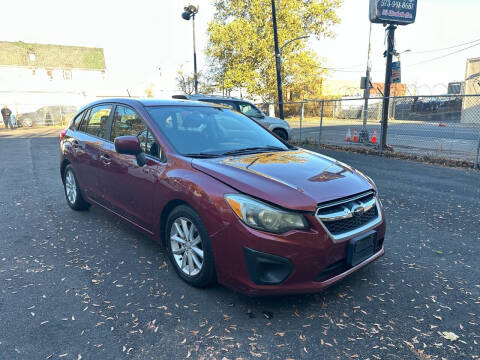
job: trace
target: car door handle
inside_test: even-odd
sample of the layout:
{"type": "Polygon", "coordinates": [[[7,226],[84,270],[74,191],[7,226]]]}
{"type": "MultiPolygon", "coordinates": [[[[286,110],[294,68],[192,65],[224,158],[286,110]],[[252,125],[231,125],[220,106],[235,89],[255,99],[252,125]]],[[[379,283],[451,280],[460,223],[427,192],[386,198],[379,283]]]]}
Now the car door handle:
{"type": "Polygon", "coordinates": [[[108,154],[104,154],[100,156],[101,160],[103,161],[105,165],[109,165],[111,163],[111,159],[109,155],[108,154]]]}

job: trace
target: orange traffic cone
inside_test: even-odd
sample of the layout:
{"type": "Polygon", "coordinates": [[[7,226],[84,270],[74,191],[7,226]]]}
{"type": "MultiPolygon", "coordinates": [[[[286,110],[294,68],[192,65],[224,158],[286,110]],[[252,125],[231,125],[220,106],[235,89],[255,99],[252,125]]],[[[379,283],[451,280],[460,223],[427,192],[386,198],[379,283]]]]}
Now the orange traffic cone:
{"type": "Polygon", "coordinates": [[[377,142],[377,129],[375,128],[373,135],[371,139],[371,142],[372,144],[376,144],[377,142]]]}
{"type": "Polygon", "coordinates": [[[352,140],[351,136],[351,132],[350,128],[349,128],[346,135],[346,139],[344,139],[348,142],[350,142],[352,140]]]}
{"type": "Polygon", "coordinates": [[[356,129],[354,129],[353,140],[353,142],[358,142],[359,140],[358,134],[356,129]]]}

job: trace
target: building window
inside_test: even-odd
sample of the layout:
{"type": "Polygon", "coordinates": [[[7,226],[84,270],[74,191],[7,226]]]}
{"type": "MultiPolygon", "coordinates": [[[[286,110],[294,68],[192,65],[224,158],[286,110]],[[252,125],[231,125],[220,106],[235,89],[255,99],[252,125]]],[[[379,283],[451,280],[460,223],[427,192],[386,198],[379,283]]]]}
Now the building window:
{"type": "Polygon", "coordinates": [[[63,70],[63,78],[66,80],[71,80],[72,78],[72,71],[70,70],[63,70]]]}
{"type": "Polygon", "coordinates": [[[29,56],[29,58],[31,62],[35,62],[36,58],[36,55],[34,53],[30,53],[29,56]]]}

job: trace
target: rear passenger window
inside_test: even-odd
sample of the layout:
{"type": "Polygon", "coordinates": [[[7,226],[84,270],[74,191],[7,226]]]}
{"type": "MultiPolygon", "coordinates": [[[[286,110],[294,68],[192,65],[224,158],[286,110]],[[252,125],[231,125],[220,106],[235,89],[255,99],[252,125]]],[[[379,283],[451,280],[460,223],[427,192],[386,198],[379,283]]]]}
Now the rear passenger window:
{"type": "Polygon", "coordinates": [[[75,130],[79,130],[81,122],[82,119],[85,113],[85,111],[84,111],[77,115],[72,123],[72,127],[71,128],[75,130]]]}
{"type": "Polygon", "coordinates": [[[85,111],[85,115],[82,120],[80,126],[79,124],[78,130],[84,132],[86,131],[86,126],[88,123],[88,121],[91,109],[89,109],[85,111]]]}
{"type": "Polygon", "coordinates": [[[111,110],[111,105],[100,105],[92,108],[89,114],[82,123],[81,130],[87,133],[101,138],[106,139],[106,132],[108,120],[111,110]]]}

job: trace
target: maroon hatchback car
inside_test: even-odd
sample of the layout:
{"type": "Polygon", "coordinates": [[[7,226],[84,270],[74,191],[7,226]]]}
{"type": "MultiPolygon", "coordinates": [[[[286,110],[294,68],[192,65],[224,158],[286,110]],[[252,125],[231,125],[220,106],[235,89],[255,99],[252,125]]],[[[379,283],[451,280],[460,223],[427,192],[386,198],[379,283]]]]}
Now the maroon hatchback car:
{"type": "Polygon", "coordinates": [[[240,292],[251,294],[275,294],[316,292],[338,281],[373,261],[384,254],[385,219],[375,184],[360,172],[331,158],[287,144],[250,118],[220,105],[174,100],[109,99],[92,103],[81,109],[61,136],[61,156],[60,169],[68,205],[75,210],[83,210],[94,204],[111,212],[163,244],[178,275],[189,284],[202,287],[217,281],[240,292]]]}

